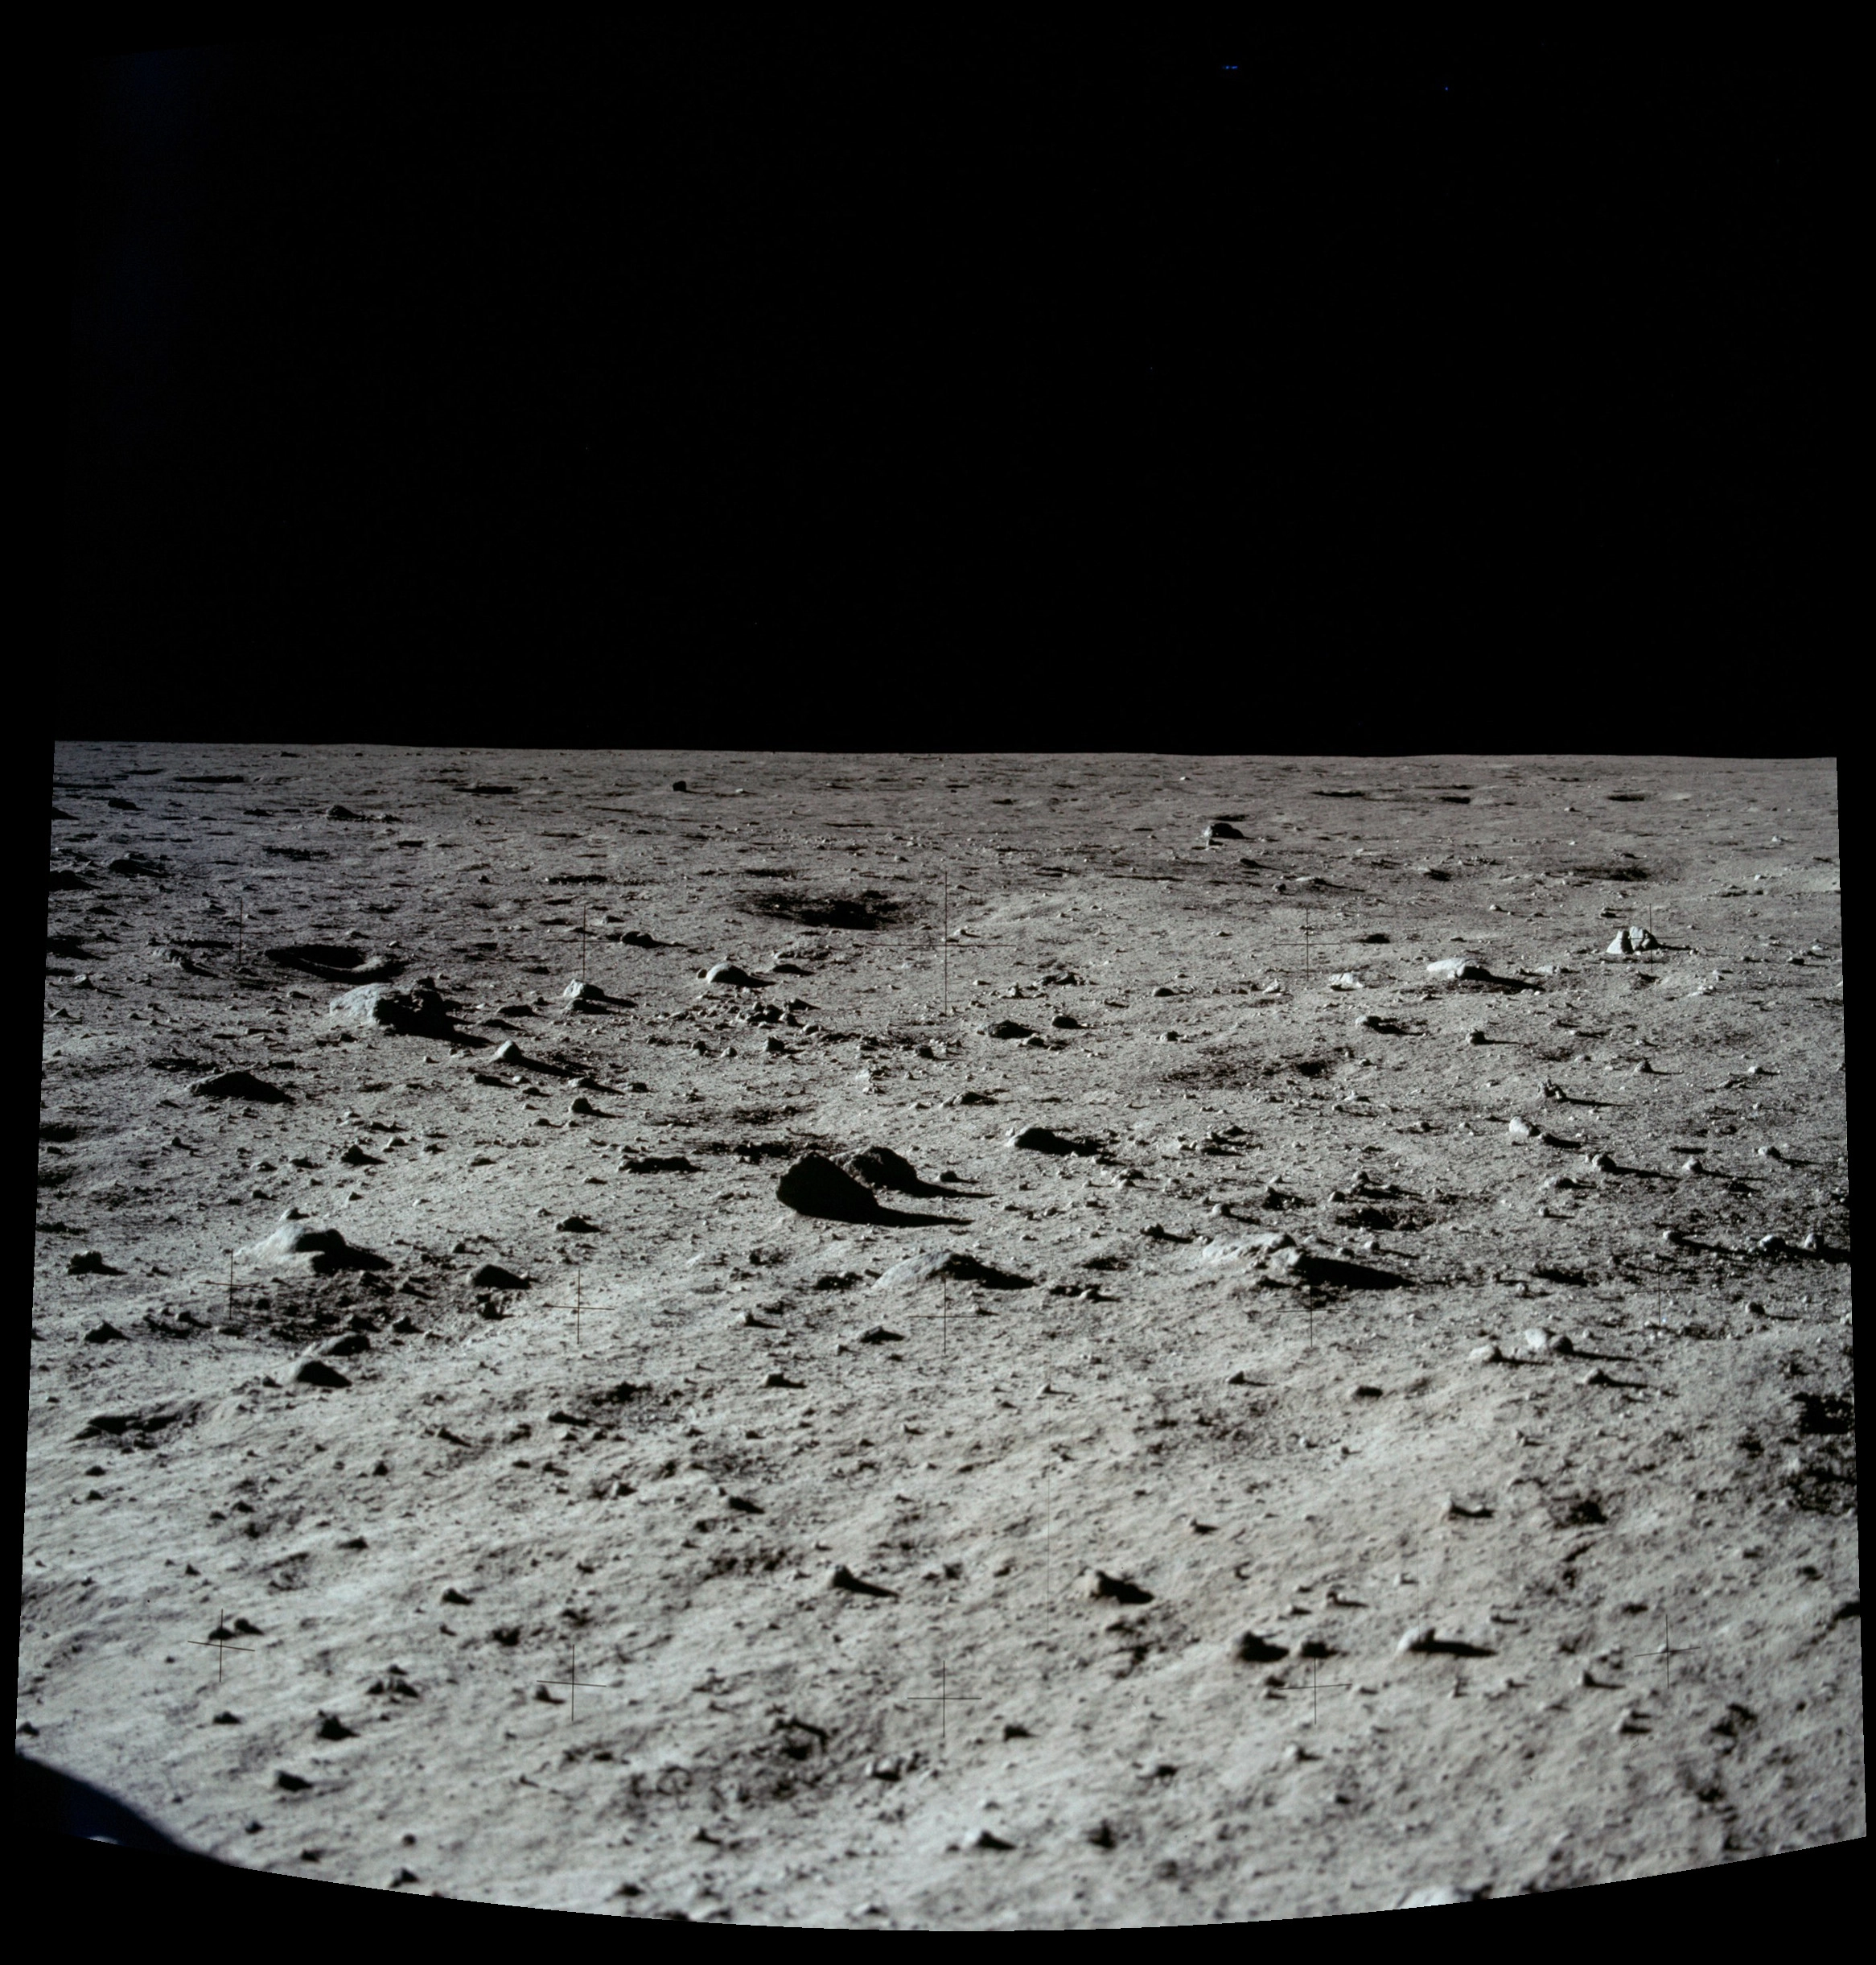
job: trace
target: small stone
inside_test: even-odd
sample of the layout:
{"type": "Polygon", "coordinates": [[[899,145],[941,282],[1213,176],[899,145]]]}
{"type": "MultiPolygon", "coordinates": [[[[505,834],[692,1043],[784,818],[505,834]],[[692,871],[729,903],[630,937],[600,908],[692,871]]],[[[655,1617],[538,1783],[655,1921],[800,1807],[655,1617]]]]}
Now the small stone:
{"type": "Polygon", "coordinates": [[[1207,846],[1222,840],[1241,840],[1246,836],[1236,826],[1225,821],[1216,821],[1204,827],[1203,838],[1207,846]]]}

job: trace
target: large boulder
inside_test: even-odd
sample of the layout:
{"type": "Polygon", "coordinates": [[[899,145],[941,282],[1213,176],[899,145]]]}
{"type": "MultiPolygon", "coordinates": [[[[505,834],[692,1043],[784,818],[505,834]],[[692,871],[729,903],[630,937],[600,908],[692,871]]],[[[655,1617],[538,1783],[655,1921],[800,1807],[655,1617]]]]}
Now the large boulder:
{"type": "Polygon", "coordinates": [[[241,1252],[245,1260],[269,1266],[299,1269],[306,1274],[324,1275],[346,1270],[380,1270],[390,1267],[388,1259],[372,1251],[348,1244],[339,1230],[310,1221],[283,1220],[272,1234],[241,1252]]]}
{"type": "Polygon", "coordinates": [[[776,1189],[776,1199],[797,1213],[819,1218],[866,1222],[877,1218],[881,1209],[870,1188],[824,1156],[809,1154],[793,1163],[782,1176],[776,1189]]]}
{"type": "Polygon", "coordinates": [[[379,982],[349,990],[330,1003],[328,1015],[340,1023],[386,1028],[398,1033],[446,1039],[455,1035],[439,994],[427,980],[421,980],[409,989],[399,989],[379,982]]]}

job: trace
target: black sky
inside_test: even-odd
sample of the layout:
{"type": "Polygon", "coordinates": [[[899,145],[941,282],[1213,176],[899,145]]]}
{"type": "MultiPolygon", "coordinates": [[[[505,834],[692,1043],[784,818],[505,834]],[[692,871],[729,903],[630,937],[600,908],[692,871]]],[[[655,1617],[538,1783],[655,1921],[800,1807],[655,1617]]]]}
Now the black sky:
{"type": "Polygon", "coordinates": [[[1399,652],[1421,664],[1598,649],[1691,682],[1718,653],[1799,632],[1819,560],[1816,133],[1810,65],[1763,46],[1619,51],[1539,29],[1446,44],[1354,31],[1215,45],[1005,27],[888,30],[764,19],[291,39],[90,56],[71,72],[72,343],[62,636],[80,723],[102,713],[95,681],[154,706],[186,676],[203,703],[287,688],[388,703],[416,731],[455,698],[529,707],[577,678],[745,715],[763,694],[922,690],[933,716],[961,690],[1029,702],[1117,664],[1149,708],[1168,678],[1399,652]]]}

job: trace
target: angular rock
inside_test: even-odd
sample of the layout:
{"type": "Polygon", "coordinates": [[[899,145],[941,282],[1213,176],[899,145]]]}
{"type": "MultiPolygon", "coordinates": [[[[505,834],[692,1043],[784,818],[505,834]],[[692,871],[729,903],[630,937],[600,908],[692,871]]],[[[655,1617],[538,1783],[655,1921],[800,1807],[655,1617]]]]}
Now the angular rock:
{"type": "Polygon", "coordinates": [[[1099,1143],[1061,1135],[1046,1127],[1030,1126],[1017,1132],[1009,1142],[1010,1150],[1029,1150],[1056,1156],[1097,1156],[1102,1150],[1099,1143]]]}
{"type": "Polygon", "coordinates": [[[244,1259],[261,1263],[289,1265],[303,1263],[310,1274],[323,1275],[346,1270],[381,1270],[391,1267],[389,1259],[365,1249],[348,1244],[339,1230],[309,1222],[284,1221],[271,1234],[241,1251],[244,1259]]]}
{"type": "Polygon", "coordinates": [[[1489,972],[1480,965],[1459,958],[1447,958],[1428,964],[1426,974],[1435,981],[1452,982],[1487,979],[1489,972]]]}
{"type": "Polygon", "coordinates": [[[1282,1268],[1299,1283],[1348,1288],[1391,1289],[1405,1286],[1408,1279],[1401,1275],[1348,1261],[1321,1256],[1303,1249],[1283,1251],[1276,1259],[1282,1268]]]}
{"type": "Polygon", "coordinates": [[[796,1212],[817,1218],[860,1221],[874,1220],[881,1208],[870,1188],[822,1155],[809,1154],[792,1164],[779,1180],[775,1198],[796,1212]]]}
{"type": "Polygon", "coordinates": [[[421,982],[406,991],[376,982],[347,991],[330,1003],[328,1015],[338,1022],[384,1028],[400,1034],[446,1039],[456,1034],[435,988],[421,982]]]}
{"type": "Polygon", "coordinates": [[[344,1374],[317,1358],[303,1361],[294,1374],[294,1382],[335,1389],[350,1386],[352,1381],[344,1374]]]}
{"type": "Polygon", "coordinates": [[[1246,836],[1236,826],[1225,821],[1216,821],[1204,827],[1203,837],[1207,846],[1221,840],[1241,840],[1246,836]]]}
{"type": "Polygon", "coordinates": [[[602,1232],[599,1227],[583,1217],[576,1213],[565,1217],[556,1223],[556,1232],[581,1234],[597,1234],[602,1232]]]}
{"type": "Polygon", "coordinates": [[[1273,1662],[1288,1655],[1288,1648],[1277,1644],[1254,1632],[1245,1632],[1236,1640],[1233,1648],[1235,1655],[1240,1661],[1255,1663],[1273,1662]]]}
{"type": "Polygon", "coordinates": [[[239,1098],[255,1102],[274,1103],[290,1102],[288,1093],[245,1070],[238,1069],[220,1073],[191,1083],[187,1089],[192,1095],[217,1098],[239,1098]]]}
{"type": "Polygon", "coordinates": [[[1154,1600],[1153,1593],[1129,1580],[1115,1576],[1098,1568],[1088,1572],[1082,1580],[1081,1588],[1083,1594],[1092,1600],[1110,1599],[1125,1604],[1141,1604],[1154,1600]]]}
{"type": "Polygon", "coordinates": [[[1430,1651],[1434,1648],[1437,1638],[1436,1629],[1431,1625],[1411,1627],[1403,1633],[1397,1642],[1396,1651],[1400,1654],[1430,1651]]]}
{"type": "Polygon", "coordinates": [[[471,1287],[500,1291],[519,1291],[532,1287],[531,1281],[497,1264],[484,1263],[472,1272],[469,1279],[471,1287]]]}
{"type": "Polygon", "coordinates": [[[622,1171],[641,1173],[670,1172],[693,1172],[699,1171],[686,1156],[680,1155],[668,1156],[640,1156],[627,1159],[621,1163],[622,1171]]]}
{"type": "Polygon", "coordinates": [[[726,962],[715,965],[706,971],[703,979],[708,986],[743,988],[760,987],[755,978],[736,965],[726,962]]]}
{"type": "Polygon", "coordinates": [[[911,1255],[888,1267],[873,1286],[876,1290],[907,1287],[944,1278],[989,1288],[1025,1288],[1035,1287],[1032,1281],[983,1263],[970,1254],[954,1250],[931,1250],[911,1255]]]}
{"type": "Polygon", "coordinates": [[[858,1577],[845,1564],[834,1567],[829,1579],[829,1586],[847,1592],[881,1597],[895,1597],[899,1593],[887,1588],[867,1582],[858,1577]]]}
{"type": "Polygon", "coordinates": [[[911,1195],[926,1195],[938,1190],[921,1180],[911,1164],[889,1148],[875,1145],[845,1158],[837,1164],[872,1188],[889,1190],[911,1195]]]}
{"type": "Polygon", "coordinates": [[[875,1325],[861,1333],[858,1341],[865,1344],[904,1341],[903,1334],[892,1332],[883,1325],[875,1325]]]}
{"type": "Polygon", "coordinates": [[[127,1340],[125,1333],[107,1320],[104,1320],[95,1329],[85,1333],[84,1342],[97,1343],[127,1340]]]}
{"type": "Polygon", "coordinates": [[[1191,1259],[1197,1266],[1212,1266],[1265,1257],[1279,1250],[1295,1248],[1294,1238],[1284,1231],[1269,1231],[1245,1238],[1213,1242],[1198,1251],[1191,1259]]]}
{"type": "Polygon", "coordinates": [[[121,1275],[123,1271],[109,1264],[101,1252],[93,1250],[77,1251],[68,1259],[68,1274],[74,1275],[91,1274],[121,1275]]]}

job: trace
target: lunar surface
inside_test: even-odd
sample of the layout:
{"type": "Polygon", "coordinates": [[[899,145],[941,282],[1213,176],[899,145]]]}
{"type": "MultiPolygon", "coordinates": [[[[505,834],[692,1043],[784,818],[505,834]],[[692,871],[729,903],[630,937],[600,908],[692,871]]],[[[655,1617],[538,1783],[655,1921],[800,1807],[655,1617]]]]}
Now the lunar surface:
{"type": "Polygon", "coordinates": [[[1837,779],[1833,764],[1597,757],[1271,758],[549,752],[67,744],[56,752],[18,1713],[20,1751],[104,1788],[183,1843],[241,1867],[484,1902],[734,1924],[956,1930],[1165,1926],[1455,1904],[1732,1863],[1865,1834],[1837,779]]]}

